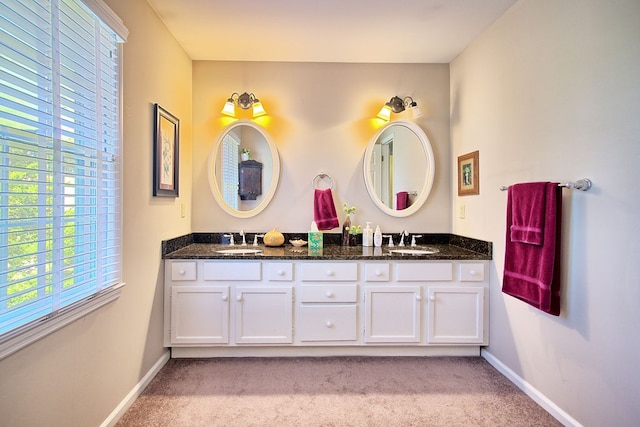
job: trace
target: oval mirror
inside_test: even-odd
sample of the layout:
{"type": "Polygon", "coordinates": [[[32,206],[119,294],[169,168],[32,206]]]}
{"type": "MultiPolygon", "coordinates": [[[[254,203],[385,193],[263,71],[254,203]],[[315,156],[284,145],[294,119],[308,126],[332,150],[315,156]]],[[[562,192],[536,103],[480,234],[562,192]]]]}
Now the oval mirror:
{"type": "Polygon", "coordinates": [[[431,144],[425,132],[415,123],[407,121],[394,121],[381,128],[374,136],[366,148],[363,162],[364,178],[367,189],[372,200],[384,213],[396,217],[406,217],[420,209],[427,199],[431,190],[435,174],[435,164],[431,144]]]}
{"type": "Polygon", "coordinates": [[[276,146],[263,128],[248,120],[239,120],[229,125],[221,131],[220,135],[210,151],[208,163],[208,176],[210,188],[217,203],[230,215],[241,218],[247,218],[255,216],[267,207],[277,188],[280,170],[279,157],[276,146]]]}

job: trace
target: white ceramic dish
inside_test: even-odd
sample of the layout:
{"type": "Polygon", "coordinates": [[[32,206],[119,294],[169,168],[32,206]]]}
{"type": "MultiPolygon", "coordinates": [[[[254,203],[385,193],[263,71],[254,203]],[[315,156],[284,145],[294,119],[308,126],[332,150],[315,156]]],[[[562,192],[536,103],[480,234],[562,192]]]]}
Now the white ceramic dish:
{"type": "Polygon", "coordinates": [[[300,239],[296,239],[298,240],[290,240],[290,242],[293,246],[300,247],[305,246],[307,243],[307,241],[300,239]]]}

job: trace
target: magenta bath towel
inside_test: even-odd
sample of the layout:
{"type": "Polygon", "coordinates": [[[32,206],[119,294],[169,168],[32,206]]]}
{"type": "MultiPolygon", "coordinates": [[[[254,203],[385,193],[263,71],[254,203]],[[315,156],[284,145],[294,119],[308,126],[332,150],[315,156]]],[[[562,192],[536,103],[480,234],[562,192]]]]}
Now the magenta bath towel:
{"type": "Polygon", "coordinates": [[[396,198],[396,209],[399,210],[403,210],[407,208],[409,204],[409,199],[408,192],[404,191],[402,191],[397,193],[396,198]]]}
{"type": "Polygon", "coordinates": [[[544,225],[545,221],[546,191],[546,182],[532,182],[513,185],[509,192],[511,203],[512,222],[510,228],[510,237],[512,242],[519,242],[539,245],[543,244],[544,225]]]}
{"type": "Polygon", "coordinates": [[[560,315],[560,259],[562,191],[558,183],[544,182],[512,185],[508,190],[505,259],[502,291],[552,315],[560,315]],[[512,228],[516,216],[521,215],[522,211],[529,212],[536,212],[541,209],[542,221],[538,225],[543,231],[540,244],[532,244],[517,240],[521,236],[516,233],[516,239],[513,239],[512,228]]]}
{"type": "Polygon", "coordinates": [[[336,212],[331,190],[330,188],[322,190],[315,188],[314,197],[314,218],[319,230],[329,230],[338,227],[339,223],[336,212]]]}

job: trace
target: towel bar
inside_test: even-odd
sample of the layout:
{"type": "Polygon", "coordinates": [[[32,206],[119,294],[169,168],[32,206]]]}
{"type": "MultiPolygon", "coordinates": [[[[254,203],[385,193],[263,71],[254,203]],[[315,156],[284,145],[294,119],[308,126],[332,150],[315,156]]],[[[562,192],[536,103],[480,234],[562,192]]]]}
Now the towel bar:
{"type": "MultiPolygon", "coordinates": [[[[588,178],[584,178],[573,182],[559,183],[557,186],[571,189],[575,189],[583,191],[587,191],[592,187],[592,182],[588,178]]],[[[502,191],[508,190],[509,186],[501,186],[498,188],[502,191]]]]}

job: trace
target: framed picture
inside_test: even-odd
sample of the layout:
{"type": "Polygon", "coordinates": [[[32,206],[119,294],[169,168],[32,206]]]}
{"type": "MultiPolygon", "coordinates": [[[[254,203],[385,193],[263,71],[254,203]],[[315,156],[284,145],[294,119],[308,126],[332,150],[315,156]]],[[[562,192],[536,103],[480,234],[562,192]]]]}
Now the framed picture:
{"type": "Polygon", "coordinates": [[[154,152],[153,183],[153,196],[178,197],[179,160],[179,119],[157,104],[155,104],[154,152]]]}
{"type": "Polygon", "coordinates": [[[458,196],[475,195],[479,195],[479,151],[475,151],[458,157],[458,196]]]}

